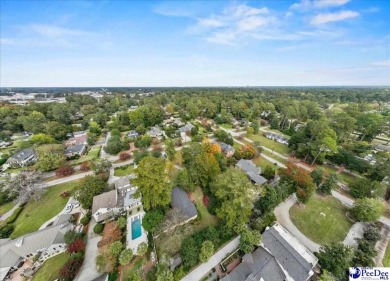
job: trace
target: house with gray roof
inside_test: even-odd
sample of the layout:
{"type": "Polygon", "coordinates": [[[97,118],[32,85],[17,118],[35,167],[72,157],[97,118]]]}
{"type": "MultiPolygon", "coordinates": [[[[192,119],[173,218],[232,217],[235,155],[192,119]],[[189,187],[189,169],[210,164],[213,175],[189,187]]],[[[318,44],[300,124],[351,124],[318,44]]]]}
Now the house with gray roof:
{"type": "Polygon", "coordinates": [[[290,233],[282,226],[277,223],[271,227],[267,227],[262,237],[262,243],[253,253],[247,254],[242,258],[242,262],[230,273],[220,280],[225,281],[280,281],[284,280],[289,281],[305,281],[310,279],[314,273],[313,269],[318,264],[318,259],[290,233]]]}
{"type": "Polygon", "coordinates": [[[24,167],[36,161],[37,159],[37,155],[34,149],[30,148],[26,148],[16,153],[8,159],[6,163],[8,164],[12,167],[24,167]]]}
{"type": "Polygon", "coordinates": [[[390,152],[390,146],[385,145],[381,144],[379,144],[375,146],[375,150],[380,151],[390,152]]]}
{"type": "Polygon", "coordinates": [[[64,240],[64,236],[67,231],[73,229],[73,225],[66,221],[65,223],[57,224],[12,240],[0,240],[0,280],[4,279],[13,272],[28,258],[33,258],[38,252],[42,253],[39,259],[41,263],[52,256],[66,250],[66,245],[64,240]]]}
{"type": "Polygon", "coordinates": [[[235,150],[231,145],[221,142],[217,144],[219,144],[220,145],[221,149],[221,150],[224,154],[226,157],[230,157],[234,155],[235,150]]]}
{"type": "Polygon", "coordinates": [[[189,123],[188,123],[184,126],[179,128],[180,133],[184,133],[191,132],[192,128],[196,127],[193,124],[189,123]]]}
{"type": "Polygon", "coordinates": [[[236,167],[237,167],[244,171],[250,179],[255,185],[261,185],[267,182],[268,180],[261,176],[261,168],[257,167],[253,162],[252,160],[241,159],[238,163],[237,161],[236,167]]]}
{"type": "Polygon", "coordinates": [[[77,155],[81,156],[82,155],[85,153],[86,149],[87,148],[85,144],[77,144],[66,148],[64,153],[66,157],[71,157],[77,155]]]}
{"type": "Polygon", "coordinates": [[[180,188],[179,187],[175,187],[172,191],[171,196],[171,204],[172,208],[176,208],[180,210],[182,214],[186,216],[187,220],[186,219],[185,223],[196,218],[197,216],[197,212],[196,208],[194,204],[189,198],[186,192],[180,188]]]}
{"type": "Polygon", "coordinates": [[[163,136],[163,132],[159,127],[156,126],[152,127],[151,127],[149,131],[148,130],[146,134],[154,138],[157,138],[163,136]]]}

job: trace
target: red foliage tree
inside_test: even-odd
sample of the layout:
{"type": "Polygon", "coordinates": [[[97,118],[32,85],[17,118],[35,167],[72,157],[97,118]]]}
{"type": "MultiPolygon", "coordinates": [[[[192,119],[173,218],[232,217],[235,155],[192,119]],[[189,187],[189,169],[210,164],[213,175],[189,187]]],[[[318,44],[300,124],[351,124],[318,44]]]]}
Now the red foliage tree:
{"type": "Polygon", "coordinates": [[[65,265],[61,268],[60,273],[60,275],[61,279],[68,280],[73,280],[81,266],[83,262],[83,260],[79,258],[70,258],[65,265]]]}
{"type": "Polygon", "coordinates": [[[70,253],[75,253],[86,250],[85,249],[85,242],[81,239],[77,239],[72,243],[68,245],[67,250],[70,253]]]}
{"type": "Polygon", "coordinates": [[[90,162],[88,161],[84,162],[80,165],[80,171],[81,171],[85,172],[90,170],[91,166],[90,168],[90,162]]]}
{"type": "Polygon", "coordinates": [[[131,158],[130,154],[126,152],[124,152],[119,155],[120,160],[122,160],[123,161],[131,158]]]}
{"type": "Polygon", "coordinates": [[[72,167],[68,165],[64,165],[66,166],[63,166],[57,169],[55,173],[56,173],[56,176],[61,177],[69,176],[70,175],[74,173],[72,172],[74,172],[72,167]]]}

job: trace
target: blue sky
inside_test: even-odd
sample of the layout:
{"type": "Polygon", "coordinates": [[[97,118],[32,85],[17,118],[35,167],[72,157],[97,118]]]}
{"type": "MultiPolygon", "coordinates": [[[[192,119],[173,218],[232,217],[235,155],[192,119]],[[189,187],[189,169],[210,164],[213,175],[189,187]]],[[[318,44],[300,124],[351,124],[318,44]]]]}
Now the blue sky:
{"type": "Polygon", "coordinates": [[[390,85],[390,6],[387,0],[377,1],[348,0],[238,1],[53,1],[0,1],[0,68],[0,85],[9,87],[24,86],[250,86],[372,85],[390,85]]]}

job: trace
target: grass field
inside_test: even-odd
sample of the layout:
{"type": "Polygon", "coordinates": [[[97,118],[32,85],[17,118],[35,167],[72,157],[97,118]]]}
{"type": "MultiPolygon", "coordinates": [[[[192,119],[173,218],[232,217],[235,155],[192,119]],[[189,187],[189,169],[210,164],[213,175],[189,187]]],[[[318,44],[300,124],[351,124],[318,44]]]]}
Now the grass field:
{"type": "Polygon", "coordinates": [[[128,164],[130,165],[127,165],[120,167],[114,169],[114,176],[125,176],[130,174],[134,172],[134,165],[132,164],[128,164]]]}
{"type": "Polygon", "coordinates": [[[233,126],[230,124],[220,124],[219,126],[225,129],[233,129],[233,126]]]}
{"type": "Polygon", "coordinates": [[[210,214],[207,208],[203,203],[203,194],[201,189],[197,188],[192,194],[195,201],[196,208],[199,214],[198,216],[201,218],[200,223],[195,225],[194,228],[195,230],[199,230],[212,225],[217,225],[217,219],[215,215],[210,214]]]}
{"type": "Polygon", "coordinates": [[[259,134],[249,136],[247,137],[253,141],[259,141],[261,144],[262,145],[277,152],[283,154],[287,156],[289,155],[289,149],[287,145],[281,144],[275,141],[268,139],[262,135],[262,132],[259,132],[259,134]]]}
{"type": "Polygon", "coordinates": [[[102,146],[98,146],[96,147],[92,147],[89,152],[85,155],[81,156],[79,159],[73,160],[68,163],[71,165],[77,165],[87,161],[92,161],[98,158],[100,153],[101,147],[102,146]]]}
{"type": "Polygon", "coordinates": [[[4,204],[0,206],[0,215],[2,215],[12,209],[13,206],[15,205],[14,202],[10,202],[5,204],[4,204]]]}
{"type": "Polygon", "coordinates": [[[385,255],[383,259],[383,265],[386,267],[390,267],[390,244],[388,244],[385,254],[385,255]]]}
{"type": "Polygon", "coordinates": [[[273,163],[264,158],[260,156],[257,157],[252,160],[256,165],[256,166],[261,167],[261,168],[263,172],[265,168],[270,165],[274,165],[273,163]]]}
{"type": "Polygon", "coordinates": [[[299,206],[295,205],[290,210],[290,216],[292,221],[302,233],[315,242],[322,245],[328,244],[331,242],[336,242],[343,241],[352,225],[352,223],[345,214],[347,210],[338,200],[331,197],[322,198],[315,194],[306,205],[299,206]],[[325,216],[321,214],[322,212],[325,216]]]}
{"type": "Polygon", "coordinates": [[[65,206],[69,199],[70,198],[61,198],[60,194],[65,191],[70,191],[74,190],[78,183],[78,181],[74,181],[46,188],[46,192],[38,202],[30,201],[24,208],[14,223],[15,228],[13,232],[10,237],[12,239],[34,231],[38,230],[41,225],[50,219],[58,214],[65,206]]]}
{"type": "Polygon", "coordinates": [[[34,276],[32,280],[33,281],[53,281],[58,279],[59,277],[59,272],[62,267],[67,261],[69,257],[69,254],[65,252],[57,255],[47,260],[34,276]]]}

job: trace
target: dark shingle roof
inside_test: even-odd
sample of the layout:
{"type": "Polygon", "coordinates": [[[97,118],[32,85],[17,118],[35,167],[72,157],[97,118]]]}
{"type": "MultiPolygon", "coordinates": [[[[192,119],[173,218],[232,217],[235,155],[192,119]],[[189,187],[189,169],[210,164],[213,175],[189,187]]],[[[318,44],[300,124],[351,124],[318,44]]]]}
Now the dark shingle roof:
{"type": "Polygon", "coordinates": [[[181,189],[177,187],[176,187],[172,190],[171,197],[171,204],[173,208],[177,208],[185,215],[189,218],[191,218],[195,216],[197,216],[197,211],[193,202],[190,201],[186,192],[181,189]]]}
{"type": "Polygon", "coordinates": [[[12,156],[10,158],[14,159],[18,161],[22,161],[29,158],[30,156],[35,155],[35,151],[31,148],[27,148],[18,152],[12,156]]]}
{"type": "Polygon", "coordinates": [[[241,159],[236,165],[238,167],[247,173],[261,174],[261,169],[258,167],[250,160],[241,159]]]}
{"type": "Polygon", "coordinates": [[[65,154],[73,153],[71,154],[77,153],[81,153],[85,148],[85,144],[78,144],[71,146],[67,148],[66,147],[65,154]]]}

